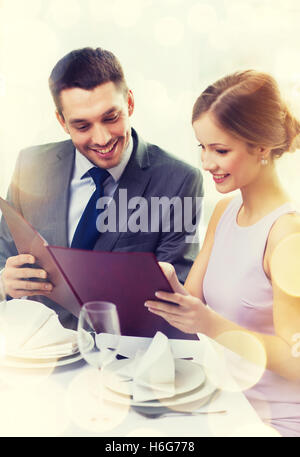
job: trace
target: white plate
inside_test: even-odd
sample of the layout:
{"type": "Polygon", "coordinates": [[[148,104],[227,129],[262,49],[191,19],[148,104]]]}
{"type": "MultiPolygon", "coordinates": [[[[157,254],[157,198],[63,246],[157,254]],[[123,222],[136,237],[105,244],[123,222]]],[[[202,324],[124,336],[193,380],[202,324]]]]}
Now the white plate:
{"type": "Polygon", "coordinates": [[[76,353],[69,356],[65,356],[61,358],[54,359],[33,359],[27,359],[29,360],[7,356],[1,359],[0,360],[0,365],[8,367],[21,368],[47,368],[51,367],[55,368],[55,367],[69,364],[73,363],[82,359],[84,357],[80,353],[76,353]]]}
{"type": "MultiPolygon", "coordinates": [[[[79,351],[77,351],[68,355],[59,355],[47,357],[47,356],[37,358],[32,356],[30,357],[19,356],[21,355],[16,356],[9,354],[2,358],[0,358],[0,365],[9,367],[24,368],[44,368],[60,366],[70,364],[82,359],[83,357],[79,351]]],[[[94,341],[91,335],[87,334],[88,338],[89,338],[87,351],[93,347],[94,341]]]]}
{"type": "MultiPolygon", "coordinates": [[[[51,361],[55,362],[56,360],[66,358],[73,356],[75,357],[80,352],[78,347],[75,351],[73,349],[71,352],[63,354],[55,353],[56,352],[51,353],[39,354],[29,353],[25,355],[24,352],[11,352],[7,354],[7,359],[16,359],[21,362],[23,361],[27,363],[27,361],[31,361],[35,363],[51,363],[51,361]]],[[[86,351],[88,351],[93,348],[94,342],[93,337],[86,331],[87,344],[86,351]]]]}
{"type": "Polygon", "coordinates": [[[49,361],[55,359],[67,357],[74,355],[79,353],[79,349],[78,350],[63,354],[54,353],[35,355],[33,353],[26,355],[23,354],[25,353],[9,353],[6,355],[10,358],[12,358],[22,360],[30,360],[34,361],[36,360],[40,361],[43,360],[49,361]]]}
{"type": "Polygon", "coordinates": [[[205,382],[199,387],[191,391],[184,393],[176,395],[174,397],[148,401],[142,402],[134,402],[131,396],[127,395],[120,394],[109,389],[110,388],[105,387],[105,399],[116,403],[125,404],[130,404],[134,406],[156,407],[167,406],[176,407],[174,406],[183,405],[189,408],[189,403],[191,408],[196,405],[198,408],[207,402],[211,397],[213,393],[217,391],[216,387],[207,377],[205,382]]]}
{"type": "MultiPolygon", "coordinates": [[[[199,365],[191,361],[179,359],[175,359],[175,395],[177,395],[193,390],[203,384],[206,377],[203,368],[199,365]]],[[[120,394],[127,395],[132,394],[133,380],[127,381],[122,379],[122,376],[118,376],[118,371],[130,363],[132,363],[132,360],[125,359],[123,360],[119,360],[112,363],[103,370],[103,382],[108,388],[120,394]]],[[[155,391],[156,398],[164,398],[164,393],[159,394],[155,389],[148,388],[155,391]]]]}

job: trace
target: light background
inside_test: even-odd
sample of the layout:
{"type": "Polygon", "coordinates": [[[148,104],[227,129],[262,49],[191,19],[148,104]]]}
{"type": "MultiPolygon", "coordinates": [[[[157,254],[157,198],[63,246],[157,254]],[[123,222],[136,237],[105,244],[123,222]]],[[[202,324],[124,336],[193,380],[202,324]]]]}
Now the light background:
{"type": "MultiPolygon", "coordinates": [[[[294,112],[300,114],[300,7],[299,0],[37,0],[0,0],[0,195],[5,196],[19,149],[30,145],[62,140],[67,138],[54,117],[54,107],[48,88],[48,77],[53,66],[62,56],[73,49],[87,46],[108,48],[118,56],[124,68],[128,83],[135,96],[135,112],[132,118],[132,124],[145,139],[157,144],[196,166],[200,166],[199,155],[190,122],[193,103],[200,92],[210,83],[230,72],[242,69],[252,68],[269,72],[277,78],[294,112]]],[[[278,162],[281,177],[294,199],[300,202],[300,150],[292,155],[288,154],[278,162]]],[[[205,207],[202,222],[203,228],[219,196],[215,190],[210,177],[205,175],[205,207]]]]}

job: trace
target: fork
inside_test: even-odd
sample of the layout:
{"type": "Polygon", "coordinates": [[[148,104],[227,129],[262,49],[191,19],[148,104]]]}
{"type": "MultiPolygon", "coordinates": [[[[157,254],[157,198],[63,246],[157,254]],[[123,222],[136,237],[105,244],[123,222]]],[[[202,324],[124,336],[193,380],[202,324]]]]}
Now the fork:
{"type": "Polygon", "coordinates": [[[144,417],[150,418],[169,417],[178,415],[185,416],[196,416],[200,415],[219,414],[223,414],[227,413],[227,410],[222,410],[200,411],[180,411],[172,410],[166,407],[161,407],[153,408],[149,409],[149,407],[137,406],[131,406],[133,410],[134,410],[144,417]],[[152,410],[155,409],[155,411],[152,410]]]}

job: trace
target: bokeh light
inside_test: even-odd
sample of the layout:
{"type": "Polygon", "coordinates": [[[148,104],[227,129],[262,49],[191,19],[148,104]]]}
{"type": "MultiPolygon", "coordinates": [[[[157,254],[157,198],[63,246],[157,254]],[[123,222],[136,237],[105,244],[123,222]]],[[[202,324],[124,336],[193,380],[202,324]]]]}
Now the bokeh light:
{"type": "Polygon", "coordinates": [[[73,27],[77,25],[81,17],[81,6],[77,0],[65,0],[62,2],[59,0],[51,0],[50,5],[47,12],[47,15],[50,20],[54,21],[55,25],[64,28],[68,28],[73,27]]]}
{"type": "Polygon", "coordinates": [[[155,29],[154,31],[155,37],[159,44],[166,46],[174,46],[180,43],[183,38],[184,34],[184,27],[180,20],[174,17],[165,17],[160,19],[159,19],[155,25],[155,29]]]}
{"type": "Polygon", "coordinates": [[[113,430],[119,425],[126,420],[130,406],[129,397],[127,402],[121,404],[110,402],[106,400],[106,391],[101,382],[100,372],[95,369],[91,368],[79,373],[72,381],[68,389],[66,399],[67,408],[70,419],[81,428],[90,432],[99,433],[106,433],[113,430]]]}
{"type": "Polygon", "coordinates": [[[187,23],[191,28],[193,32],[199,34],[203,34],[210,33],[212,30],[214,34],[218,27],[218,21],[217,12],[215,6],[210,3],[198,2],[191,7],[188,12],[187,17],[187,23]]]}
{"type": "Polygon", "coordinates": [[[291,296],[300,297],[300,233],[295,233],[282,240],[275,249],[272,255],[270,265],[271,269],[272,279],[283,292],[291,296]]]}
{"type": "Polygon", "coordinates": [[[143,3],[138,0],[126,0],[126,3],[122,0],[117,0],[114,2],[113,13],[113,18],[116,24],[122,27],[132,27],[137,23],[141,16],[143,3]]]}
{"type": "Polygon", "coordinates": [[[69,425],[69,420],[63,408],[65,392],[63,388],[50,380],[48,380],[38,386],[28,386],[20,384],[17,388],[6,389],[0,392],[0,435],[7,437],[11,436],[28,437],[44,437],[61,436],[69,425]]]}
{"type": "Polygon", "coordinates": [[[211,366],[210,375],[214,382],[224,390],[233,391],[244,391],[255,385],[262,377],[266,369],[267,357],[265,349],[262,343],[253,335],[245,331],[228,331],[219,335],[216,340],[220,345],[224,346],[225,350],[229,349],[232,353],[230,358],[228,353],[221,358],[221,353],[219,359],[223,361],[224,367],[222,364],[216,365],[213,360],[209,362],[211,366]],[[230,372],[230,377],[225,373],[230,372]]]}
{"type": "Polygon", "coordinates": [[[128,434],[125,436],[130,437],[162,437],[166,435],[159,429],[153,427],[153,428],[147,427],[149,428],[144,427],[140,427],[133,430],[128,434]]]}
{"type": "Polygon", "coordinates": [[[283,436],[279,433],[279,431],[272,427],[268,425],[262,424],[249,424],[249,425],[236,428],[229,436],[232,437],[265,437],[274,438],[283,436]]]}

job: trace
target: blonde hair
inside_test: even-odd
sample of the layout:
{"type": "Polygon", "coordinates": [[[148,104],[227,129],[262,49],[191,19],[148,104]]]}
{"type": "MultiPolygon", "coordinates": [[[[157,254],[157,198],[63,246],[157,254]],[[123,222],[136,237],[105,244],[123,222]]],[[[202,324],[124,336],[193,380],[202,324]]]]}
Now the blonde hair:
{"type": "Polygon", "coordinates": [[[291,152],[300,147],[300,122],[293,116],[282,98],[277,84],[274,78],[268,74],[251,70],[247,70],[226,76],[206,88],[196,101],[193,108],[192,123],[196,121],[204,112],[211,112],[222,127],[250,145],[258,145],[270,148],[272,157],[279,157],[285,152],[291,152]]]}

